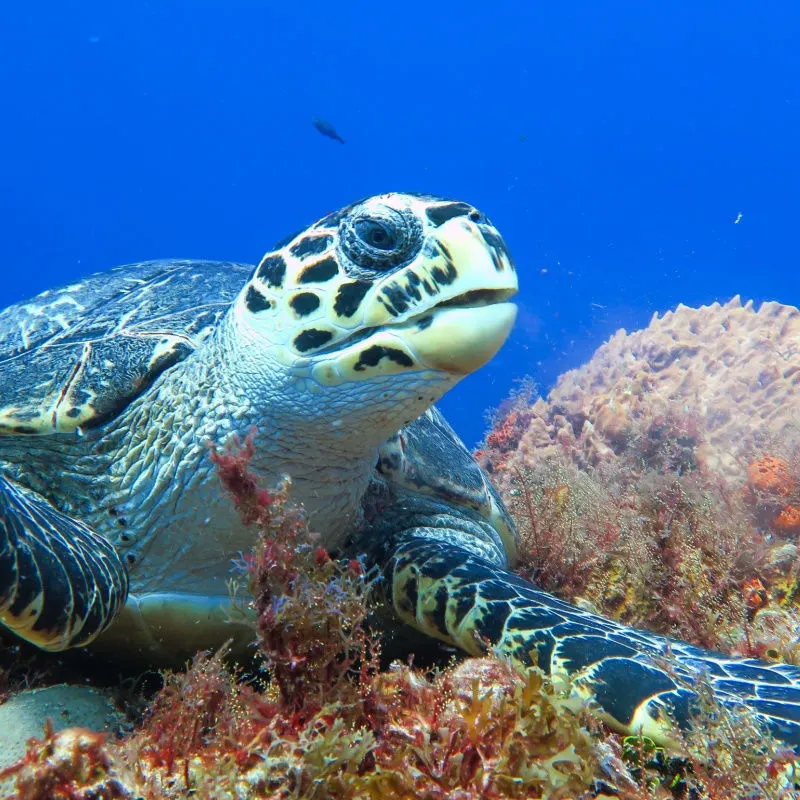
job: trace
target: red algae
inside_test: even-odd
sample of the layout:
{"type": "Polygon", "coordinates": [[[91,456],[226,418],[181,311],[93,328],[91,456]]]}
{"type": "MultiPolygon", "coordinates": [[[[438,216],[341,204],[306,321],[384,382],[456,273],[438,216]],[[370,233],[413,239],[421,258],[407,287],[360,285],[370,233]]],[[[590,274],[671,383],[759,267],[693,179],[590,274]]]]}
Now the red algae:
{"type": "Polygon", "coordinates": [[[344,564],[332,559],[307,527],[302,511],[288,502],[290,484],[287,479],[271,493],[261,489],[256,478],[248,470],[253,451],[252,432],[243,445],[235,443],[224,453],[213,454],[223,483],[232,496],[246,523],[251,521],[259,525],[258,542],[251,555],[246,558],[249,587],[256,615],[260,652],[285,705],[298,707],[321,706],[324,694],[339,686],[359,664],[361,669],[372,669],[379,654],[378,639],[367,631],[364,624],[369,612],[367,601],[370,579],[357,559],[344,564]]]}
{"type": "Polygon", "coordinates": [[[31,741],[25,755],[20,761],[0,772],[0,780],[16,777],[16,793],[12,796],[18,800],[131,800],[136,796],[129,787],[130,781],[124,764],[117,764],[110,749],[106,745],[106,736],[80,728],[67,729],[56,734],[48,719],[42,739],[31,741]]]}
{"type": "Polygon", "coordinates": [[[534,468],[518,470],[508,477],[505,498],[521,532],[520,573],[549,591],[612,618],[659,633],[676,636],[709,648],[733,650],[740,638],[749,613],[755,609],[751,579],[768,552],[763,537],[746,526],[746,507],[739,496],[706,486],[694,475],[646,473],[633,479],[629,470],[582,471],[565,461],[550,459],[534,468]]]}
{"type": "Polygon", "coordinates": [[[249,464],[255,452],[254,440],[257,432],[253,426],[243,442],[235,435],[223,451],[213,446],[210,450],[210,457],[217,470],[218,475],[223,487],[231,496],[245,525],[270,525],[273,520],[273,506],[279,501],[285,500],[285,493],[280,486],[277,493],[273,494],[260,487],[257,476],[249,470],[249,464]]]}

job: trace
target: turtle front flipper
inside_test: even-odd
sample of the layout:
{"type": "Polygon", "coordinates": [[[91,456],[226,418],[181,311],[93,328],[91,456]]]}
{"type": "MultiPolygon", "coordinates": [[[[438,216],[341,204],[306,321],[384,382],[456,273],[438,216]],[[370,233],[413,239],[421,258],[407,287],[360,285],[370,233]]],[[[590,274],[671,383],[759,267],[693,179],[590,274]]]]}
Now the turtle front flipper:
{"type": "Polygon", "coordinates": [[[498,534],[484,520],[417,497],[400,499],[383,517],[396,528],[373,528],[381,547],[389,602],[401,620],[422,632],[455,645],[476,656],[490,648],[522,670],[535,663],[555,678],[568,677],[581,696],[596,702],[605,721],[622,733],[642,733],[663,744],[671,744],[669,715],[683,726],[691,719],[695,695],[691,688],[703,673],[720,701],[732,708],[745,706],[753,710],[776,737],[793,746],[800,746],[800,667],[729,657],[624,626],[568,605],[506,570],[503,553],[494,544],[498,534]],[[398,532],[396,525],[403,519],[403,529],[398,532]]]}
{"type": "Polygon", "coordinates": [[[126,600],[128,589],[127,572],[116,551],[108,541],[84,524],[58,511],[40,496],[0,475],[0,621],[18,635],[42,649],[57,651],[89,643],[111,623],[126,600]]]}

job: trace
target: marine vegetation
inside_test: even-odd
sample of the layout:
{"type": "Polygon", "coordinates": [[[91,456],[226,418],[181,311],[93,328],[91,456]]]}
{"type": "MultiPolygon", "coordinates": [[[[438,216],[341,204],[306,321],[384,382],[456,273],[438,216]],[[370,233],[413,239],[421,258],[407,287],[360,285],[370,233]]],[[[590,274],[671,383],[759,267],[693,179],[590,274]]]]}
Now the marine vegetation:
{"type": "MultiPolygon", "coordinates": [[[[379,639],[371,624],[373,578],[358,561],[335,562],[316,542],[300,510],[288,503],[287,483],[267,491],[247,468],[255,449],[252,437],[213,456],[221,479],[246,522],[259,528],[258,545],[243,560],[239,597],[244,604],[250,591],[257,621],[260,668],[251,672],[229,665],[225,651],[198,654],[185,671],[169,671],[132,732],[117,740],[76,728],[55,734],[50,728],[30,744],[25,758],[5,772],[15,774],[22,800],[112,798],[406,798],[667,798],[789,798],[783,773],[795,756],[765,735],[757,721],[719,706],[701,681],[696,719],[688,731],[674,730],[679,752],[667,752],[644,737],[622,737],[610,731],[564,685],[552,682],[536,667],[521,674],[493,655],[423,670],[405,663],[381,664],[379,639]]],[[[531,493],[531,502],[563,514],[573,501],[572,495],[545,494],[531,475],[521,490],[531,493]]],[[[576,492],[592,492],[575,475],[559,471],[548,475],[576,492]]],[[[542,575],[557,584],[554,561],[542,575]]],[[[562,587],[575,585],[576,576],[567,569],[562,587]]],[[[551,537],[529,546],[548,547],[551,537]]],[[[693,500],[675,499],[680,509],[693,500]]],[[[554,517],[542,517],[548,529],[554,517]]]]}
{"type": "MultiPolygon", "coordinates": [[[[726,653],[799,663],[800,612],[798,608],[800,563],[791,523],[798,498],[796,490],[800,476],[800,445],[784,444],[791,452],[786,459],[764,454],[753,456],[743,485],[732,484],[704,466],[698,455],[704,442],[696,419],[672,412],[631,429],[613,457],[595,466],[578,466],[569,447],[529,465],[504,467],[504,456],[511,448],[505,436],[499,442],[490,435],[480,458],[494,460],[493,475],[519,528],[522,542],[520,572],[541,587],[583,607],[628,624],[726,653]]],[[[515,421],[529,412],[512,407],[492,433],[509,431],[508,417],[515,421]]]]}

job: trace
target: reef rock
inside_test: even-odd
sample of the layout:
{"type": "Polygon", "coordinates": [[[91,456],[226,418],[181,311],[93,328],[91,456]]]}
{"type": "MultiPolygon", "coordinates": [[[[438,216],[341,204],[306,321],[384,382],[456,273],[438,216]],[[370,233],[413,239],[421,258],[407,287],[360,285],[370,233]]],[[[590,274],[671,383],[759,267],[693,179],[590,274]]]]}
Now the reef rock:
{"type": "Polygon", "coordinates": [[[682,436],[700,465],[728,479],[745,480],[752,453],[799,439],[800,423],[800,309],[767,301],[757,309],[735,297],[730,302],[693,308],[681,305],[660,317],[656,312],[647,328],[630,334],[621,329],[599,348],[588,363],[561,376],[546,400],[541,399],[523,412],[527,421],[512,449],[506,441],[498,451],[490,433],[483,457],[488,468],[521,465],[550,454],[568,454],[578,466],[598,466],[638,442],[645,454],[654,442],[641,442],[642,438],[659,438],[659,424],[679,447],[682,436]]]}

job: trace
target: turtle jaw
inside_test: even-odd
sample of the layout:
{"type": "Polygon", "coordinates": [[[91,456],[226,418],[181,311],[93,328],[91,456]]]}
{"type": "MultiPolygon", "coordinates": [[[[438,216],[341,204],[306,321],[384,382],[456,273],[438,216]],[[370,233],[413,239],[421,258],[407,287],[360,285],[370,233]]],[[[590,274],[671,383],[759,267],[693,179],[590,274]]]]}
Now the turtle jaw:
{"type": "Polygon", "coordinates": [[[448,388],[489,361],[503,345],[513,326],[517,311],[516,304],[505,301],[516,292],[510,290],[486,290],[485,296],[476,302],[473,291],[464,296],[462,304],[458,297],[428,309],[403,321],[365,330],[325,351],[316,353],[309,374],[318,384],[330,386],[374,377],[410,373],[441,373],[448,388]]]}
{"type": "Polygon", "coordinates": [[[489,361],[506,341],[516,319],[517,305],[509,302],[498,302],[485,305],[451,305],[435,308],[431,315],[432,319],[429,325],[421,329],[419,325],[405,335],[406,342],[416,355],[419,363],[436,370],[461,378],[477,370],[489,361]]]}

